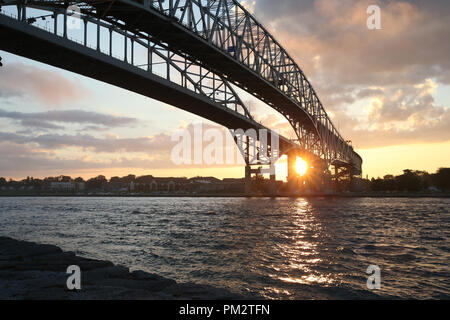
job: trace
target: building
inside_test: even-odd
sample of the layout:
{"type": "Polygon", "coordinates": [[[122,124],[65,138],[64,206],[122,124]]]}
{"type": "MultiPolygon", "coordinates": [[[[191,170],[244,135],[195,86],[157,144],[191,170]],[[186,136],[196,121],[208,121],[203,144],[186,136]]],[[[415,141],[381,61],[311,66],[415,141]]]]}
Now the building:
{"type": "MultiPolygon", "coordinates": [[[[187,178],[178,178],[170,177],[166,178],[164,177],[160,178],[151,176],[143,176],[138,178],[133,182],[134,186],[134,190],[138,192],[168,192],[183,191],[187,191],[187,178]]],[[[131,189],[131,181],[130,183],[130,191],[131,189]]]]}
{"type": "Polygon", "coordinates": [[[49,188],[51,191],[60,192],[65,192],[84,191],[85,189],[85,182],[64,181],[57,181],[55,182],[50,182],[50,184],[49,188]]]}
{"type": "Polygon", "coordinates": [[[75,190],[75,186],[74,182],[63,182],[60,181],[56,182],[50,182],[50,190],[54,191],[65,192],[70,192],[75,190]]]}

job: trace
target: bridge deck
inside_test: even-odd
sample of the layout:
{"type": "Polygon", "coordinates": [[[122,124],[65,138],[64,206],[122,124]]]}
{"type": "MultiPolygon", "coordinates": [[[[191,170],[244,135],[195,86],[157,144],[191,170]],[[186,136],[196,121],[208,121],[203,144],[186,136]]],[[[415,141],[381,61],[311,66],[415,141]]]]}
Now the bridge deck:
{"type": "MultiPolygon", "coordinates": [[[[0,49],[56,67],[60,68],[141,94],[184,110],[224,126],[230,129],[267,129],[269,133],[268,141],[270,141],[271,130],[257,122],[246,118],[242,115],[176,84],[170,82],[165,79],[95,50],[77,43],[29,25],[20,22],[15,19],[0,14],[0,49]]],[[[297,144],[284,137],[280,136],[280,151],[298,148],[297,144]]]]}
{"type": "Polygon", "coordinates": [[[195,60],[216,73],[224,76],[231,82],[271,105],[277,110],[301,121],[305,129],[311,132],[316,132],[312,121],[308,114],[295,103],[271,84],[263,79],[249,68],[245,68],[229,55],[225,53],[216,47],[211,45],[204,39],[191,33],[191,37],[187,37],[188,31],[185,27],[172,19],[153,10],[152,11],[144,10],[124,2],[114,2],[113,4],[107,3],[94,4],[100,13],[107,12],[108,15],[113,16],[119,20],[126,22],[126,26],[130,26],[130,29],[141,30],[153,36],[158,39],[164,39],[165,43],[169,44],[171,50],[183,54],[187,54],[195,60]]]}
{"type": "MultiPolygon", "coordinates": [[[[355,172],[360,172],[362,160],[339,134],[332,124],[312,88],[299,90],[292,98],[290,92],[282,92],[286,87],[280,79],[275,81],[281,73],[271,73],[269,78],[260,75],[224,49],[225,43],[221,44],[222,49],[213,44],[213,40],[201,32],[191,30],[180,22],[177,17],[166,15],[148,5],[148,1],[136,1],[132,0],[106,1],[88,1],[83,13],[97,21],[104,20],[130,32],[132,39],[148,38],[143,32],[153,37],[150,42],[159,43],[169,50],[189,59],[233,83],[262,100],[288,118],[300,141],[304,141],[305,154],[311,159],[330,164],[332,159],[340,159],[339,164],[355,168],[355,172]],[[303,105],[296,100],[306,101],[311,98],[313,93],[315,98],[303,105]]],[[[0,46],[5,50],[121,87],[156,99],[203,117],[232,129],[259,129],[264,127],[260,124],[233,111],[207,98],[151,73],[87,47],[74,43],[69,40],[32,27],[23,22],[15,20],[17,27],[15,31],[10,28],[14,23],[5,23],[0,46]],[[22,33],[26,34],[25,41],[13,41],[15,37],[22,38],[22,33]],[[46,41],[49,45],[42,45],[42,40],[46,41]]],[[[67,3],[52,1],[32,1],[25,5],[38,8],[44,7],[59,13],[64,12],[67,3]]],[[[300,148],[294,142],[281,137],[280,145],[281,149],[300,148]]],[[[298,67],[294,71],[305,77],[298,67]]],[[[292,59],[291,65],[296,65],[292,59]]]]}

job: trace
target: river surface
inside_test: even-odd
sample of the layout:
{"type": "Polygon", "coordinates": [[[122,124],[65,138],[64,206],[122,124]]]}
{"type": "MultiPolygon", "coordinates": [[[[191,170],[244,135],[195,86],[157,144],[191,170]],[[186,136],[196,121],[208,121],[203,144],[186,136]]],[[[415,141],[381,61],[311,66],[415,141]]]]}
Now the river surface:
{"type": "Polygon", "coordinates": [[[19,197],[0,197],[0,235],[42,243],[54,244],[83,256],[107,260],[136,269],[144,270],[180,281],[209,284],[247,295],[272,299],[346,299],[363,298],[450,299],[450,199],[372,198],[316,198],[312,199],[226,198],[131,198],[19,197]],[[381,289],[368,290],[366,270],[370,265],[380,266],[381,289]]]}

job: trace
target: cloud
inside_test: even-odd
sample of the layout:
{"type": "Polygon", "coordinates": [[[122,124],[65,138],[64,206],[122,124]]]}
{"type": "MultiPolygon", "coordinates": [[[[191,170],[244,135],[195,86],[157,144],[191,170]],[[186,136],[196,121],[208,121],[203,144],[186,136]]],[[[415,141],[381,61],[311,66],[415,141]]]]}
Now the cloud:
{"type": "Polygon", "coordinates": [[[67,170],[94,169],[127,168],[147,168],[162,169],[170,167],[171,163],[164,159],[156,157],[151,158],[139,157],[128,157],[124,156],[105,160],[104,159],[81,156],[71,158],[56,156],[52,151],[48,151],[36,149],[28,145],[20,145],[2,142],[0,145],[0,153],[2,153],[0,160],[0,176],[21,176],[23,172],[29,172],[32,167],[34,172],[50,171],[56,174],[60,171],[67,170]]]}
{"type": "Polygon", "coordinates": [[[24,127],[30,127],[44,129],[64,129],[64,126],[54,124],[56,123],[73,124],[90,124],[84,128],[91,130],[96,130],[100,131],[105,128],[122,127],[130,126],[138,124],[139,122],[136,118],[126,117],[81,110],[59,110],[31,113],[25,113],[14,111],[7,111],[0,108],[0,118],[5,118],[15,120],[24,127]]]}
{"type": "Polygon", "coordinates": [[[85,87],[80,83],[73,80],[69,80],[58,72],[40,68],[30,65],[22,63],[13,63],[4,66],[1,71],[2,75],[0,78],[0,97],[27,97],[31,99],[36,99],[46,105],[53,107],[57,107],[62,105],[67,102],[74,102],[82,100],[90,96],[91,94],[90,90],[85,87]]]}
{"type": "Polygon", "coordinates": [[[435,119],[447,112],[447,109],[438,107],[435,106],[434,99],[432,94],[437,85],[429,78],[425,83],[417,85],[413,87],[399,88],[392,88],[387,92],[380,94],[373,100],[371,108],[369,112],[368,119],[373,123],[381,123],[388,124],[395,121],[406,121],[413,117],[427,119],[435,119]]]}
{"type": "Polygon", "coordinates": [[[435,106],[433,91],[439,86],[450,83],[450,44],[449,40],[450,2],[442,0],[421,1],[417,0],[390,1],[386,0],[278,0],[256,0],[252,5],[255,16],[267,27],[294,58],[307,75],[335,124],[340,123],[340,130],[345,137],[353,140],[356,148],[385,146],[401,143],[412,143],[450,140],[447,106],[435,106]],[[374,3],[381,7],[382,30],[368,30],[366,23],[368,16],[365,9],[374,3]],[[360,105],[370,100],[367,109],[355,113],[355,105],[360,105]]]}
{"type": "MultiPolygon", "coordinates": [[[[436,143],[449,141],[450,133],[450,112],[446,112],[440,117],[438,121],[424,121],[421,118],[417,119],[417,123],[414,127],[414,129],[400,129],[392,127],[382,130],[362,130],[356,129],[352,131],[353,142],[361,149],[365,149],[416,143],[436,143]]],[[[416,121],[413,116],[410,121],[416,121]]]]}
{"type": "Polygon", "coordinates": [[[448,41],[448,19],[450,15],[450,3],[433,0],[420,3],[413,1],[333,0],[318,0],[312,1],[282,0],[278,1],[264,0],[257,0],[255,6],[255,15],[269,25],[283,45],[295,56],[297,61],[314,80],[331,79],[333,83],[352,85],[368,84],[372,85],[399,84],[408,84],[420,82],[427,78],[439,77],[439,81],[448,83],[450,66],[450,45],[448,41]],[[382,30],[371,31],[366,28],[367,15],[366,8],[374,3],[381,7],[382,17],[382,30]],[[426,5],[431,2],[435,5],[426,5]]]}
{"type": "Polygon", "coordinates": [[[0,141],[8,141],[17,144],[32,144],[47,150],[55,150],[73,147],[81,148],[88,151],[109,153],[130,152],[148,153],[153,154],[159,152],[164,152],[168,154],[172,144],[170,135],[165,134],[161,134],[150,137],[124,138],[119,138],[110,134],[104,138],[99,138],[86,134],[78,134],[74,135],[66,134],[43,134],[35,136],[33,135],[24,135],[7,132],[0,132],[0,141]]]}
{"type": "MultiPolygon", "coordinates": [[[[171,160],[171,153],[173,148],[178,142],[172,140],[172,134],[160,134],[150,137],[122,138],[112,135],[107,135],[102,138],[84,134],[71,135],[67,134],[42,134],[37,136],[30,134],[21,134],[9,132],[0,132],[0,176],[22,176],[21,172],[29,172],[31,167],[35,172],[59,172],[67,170],[102,169],[125,168],[150,169],[170,169],[181,168],[185,169],[204,168],[204,164],[186,165],[176,165],[171,160]],[[80,149],[74,151],[70,148],[80,149]]],[[[210,129],[220,129],[224,134],[228,131],[221,126],[203,124],[203,133],[210,129]]],[[[194,124],[188,124],[184,129],[188,130],[196,142],[192,141],[192,147],[199,141],[194,134],[194,124]]],[[[231,164],[223,163],[210,166],[216,168],[221,168],[235,166],[231,164]]],[[[207,147],[213,141],[203,141],[203,148],[207,147]]],[[[237,149],[233,143],[235,157],[239,156],[237,149]]],[[[226,154],[225,144],[223,154],[226,154]]]]}
{"type": "Polygon", "coordinates": [[[273,130],[277,131],[279,135],[281,135],[285,137],[293,138],[295,137],[295,133],[290,124],[285,118],[280,115],[276,114],[264,114],[262,115],[257,115],[255,116],[255,120],[259,122],[264,125],[264,126],[273,130]]]}
{"type": "MultiPolygon", "coordinates": [[[[56,151],[74,147],[88,152],[118,154],[140,153],[151,156],[158,155],[169,161],[171,152],[173,147],[178,144],[178,141],[172,141],[172,133],[162,133],[147,137],[121,138],[112,134],[108,134],[103,137],[98,137],[88,134],[68,134],[46,133],[37,135],[30,133],[25,133],[21,134],[17,133],[0,131],[0,143],[8,143],[20,145],[29,145],[34,147],[35,149],[56,151]]],[[[191,142],[192,148],[197,143],[202,143],[202,137],[194,134],[194,124],[189,124],[182,130],[187,130],[192,138],[191,142]]],[[[202,124],[203,135],[209,129],[219,130],[223,134],[229,134],[226,129],[217,125],[202,124]]],[[[204,142],[203,147],[209,144],[204,142]]]]}
{"type": "MultiPolygon", "coordinates": [[[[172,141],[172,133],[163,133],[148,137],[123,138],[110,134],[100,137],[84,134],[42,134],[38,135],[30,134],[22,134],[10,132],[0,132],[0,175],[13,176],[20,176],[21,171],[29,171],[30,166],[37,171],[59,171],[73,169],[130,168],[157,169],[169,169],[182,168],[186,169],[203,168],[205,163],[189,165],[176,165],[171,160],[172,148],[181,141],[172,141]]],[[[183,129],[188,131],[191,136],[191,153],[193,158],[195,145],[201,143],[204,153],[213,140],[206,141],[206,133],[211,129],[219,130],[222,134],[223,140],[223,157],[227,154],[227,149],[232,147],[236,161],[241,156],[231,138],[232,146],[226,145],[227,140],[223,134],[229,134],[227,129],[217,125],[202,124],[203,136],[203,144],[201,141],[202,136],[194,134],[194,124],[187,124],[183,129]]],[[[232,164],[227,163],[225,158],[219,158],[224,163],[215,163],[208,167],[220,168],[240,166],[239,161],[232,164]]]]}
{"type": "Polygon", "coordinates": [[[245,0],[240,2],[241,5],[250,12],[253,13],[255,8],[256,0],[245,0]]]}
{"type": "Polygon", "coordinates": [[[335,117],[343,126],[341,130],[345,136],[352,137],[353,142],[360,148],[371,148],[404,144],[445,142],[450,140],[450,109],[436,106],[433,94],[437,84],[428,78],[424,83],[409,87],[388,88],[381,92],[372,91],[371,96],[371,101],[368,107],[366,118],[355,119],[343,111],[335,113],[335,117]]]}

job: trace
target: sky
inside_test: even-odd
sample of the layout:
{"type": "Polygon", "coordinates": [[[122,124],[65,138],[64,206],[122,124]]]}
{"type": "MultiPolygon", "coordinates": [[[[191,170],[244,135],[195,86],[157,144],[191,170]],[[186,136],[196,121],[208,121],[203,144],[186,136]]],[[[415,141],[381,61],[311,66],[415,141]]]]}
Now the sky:
{"type": "MultiPolygon", "coordinates": [[[[435,171],[440,167],[450,166],[450,22],[450,2],[446,0],[391,0],[249,0],[241,2],[275,37],[298,63],[314,87],[325,108],[344,138],[351,140],[355,150],[363,157],[363,176],[374,177],[401,173],[403,169],[435,171]],[[368,30],[366,23],[368,18],[367,7],[374,4],[381,8],[381,30],[368,30]]],[[[170,137],[180,128],[192,128],[192,124],[203,123],[209,128],[221,127],[202,118],[152,99],[85,77],[1,51],[3,66],[0,70],[0,176],[16,179],[62,175],[79,176],[87,178],[102,174],[108,177],[119,175],[192,176],[243,177],[244,171],[242,165],[231,166],[221,165],[179,166],[173,163],[170,156],[174,143],[170,137]]],[[[257,120],[289,137],[293,137],[293,132],[284,118],[260,101],[239,90],[240,95],[257,120]]],[[[277,171],[280,180],[285,172],[281,164],[277,171]]]]}

